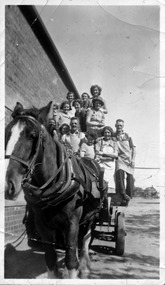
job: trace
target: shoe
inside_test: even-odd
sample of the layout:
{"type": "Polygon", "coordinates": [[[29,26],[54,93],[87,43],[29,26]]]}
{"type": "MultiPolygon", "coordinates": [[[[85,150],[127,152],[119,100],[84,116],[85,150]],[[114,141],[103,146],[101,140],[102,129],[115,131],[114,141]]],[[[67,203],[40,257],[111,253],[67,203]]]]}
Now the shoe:
{"type": "Polygon", "coordinates": [[[123,194],[122,195],[123,200],[130,201],[130,197],[126,194],[125,193],[123,194]]]}

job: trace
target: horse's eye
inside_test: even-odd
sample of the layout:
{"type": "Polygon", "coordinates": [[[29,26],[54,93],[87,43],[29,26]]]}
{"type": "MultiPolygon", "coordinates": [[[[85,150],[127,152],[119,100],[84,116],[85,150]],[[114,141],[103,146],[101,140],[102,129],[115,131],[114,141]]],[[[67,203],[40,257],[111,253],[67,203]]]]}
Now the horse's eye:
{"type": "Polygon", "coordinates": [[[30,139],[35,139],[37,135],[35,131],[32,131],[30,134],[30,139]]]}

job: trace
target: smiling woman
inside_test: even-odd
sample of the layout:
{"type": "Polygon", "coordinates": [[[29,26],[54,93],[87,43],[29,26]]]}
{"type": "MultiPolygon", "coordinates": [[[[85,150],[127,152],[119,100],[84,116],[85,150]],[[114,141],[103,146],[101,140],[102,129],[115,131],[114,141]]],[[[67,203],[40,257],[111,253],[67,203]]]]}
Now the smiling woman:
{"type": "Polygon", "coordinates": [[[115,161],[118,157],[118,148],[116,142],[114,142],[112,138],[113,134],[113,129],[107,126],[103,129],[102,133],[103,137],[99,139],[98,140],[96,146],[96,160],[99,161],[101,167],[104,167],[104,178],[108,185],[109,192],[111,192],[112,188],[114,190],[116,190],[115,179],[115,161]]]}
{"type": "Polygon", "coordinates": [[[87,111],[86,120],[87,128],[87,132],[94,133],[97,137],[101,136],[101,133],[105,124],[105,119],[104,114],[101,109],[104,103],[103,99],[99,96],[100,97],[95,98],[92,100],[93,108],[89,108],[87,111]]]}

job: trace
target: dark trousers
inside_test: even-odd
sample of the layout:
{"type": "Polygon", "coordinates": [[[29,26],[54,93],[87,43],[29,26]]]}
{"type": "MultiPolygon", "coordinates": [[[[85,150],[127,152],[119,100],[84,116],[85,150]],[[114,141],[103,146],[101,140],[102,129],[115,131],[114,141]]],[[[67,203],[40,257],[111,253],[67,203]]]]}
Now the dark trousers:
{"type": "Polygon", "coordinates": [[[126,194],[130,197],[132,198],[134,186],[134,178],[132,174],[127,173],[121,169],[117,170],[115,175],[116,181],[116,192],[122,194],[126,194]],[[126,187],[125,184],[125,176],[126,178],[126,187]]]}

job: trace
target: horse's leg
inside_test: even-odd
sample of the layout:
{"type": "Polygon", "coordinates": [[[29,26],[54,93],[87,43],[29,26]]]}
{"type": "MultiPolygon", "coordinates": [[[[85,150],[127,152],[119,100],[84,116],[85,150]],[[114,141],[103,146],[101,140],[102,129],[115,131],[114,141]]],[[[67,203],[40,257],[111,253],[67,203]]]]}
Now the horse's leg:
{"type": "Polygon", "coordinates": [[[57,258],[57,254],[53,245],[49,244],[46,244],[45,247],[45,258],[47,269],[47,275],[48,279],[58,279],[58,273],[57,258]]]}
{"type": "Polygon", "coordinates": [[[56,238],[55,231],[49,229],[47,225],[48,221],[47,220],[46,213],[44,216],[44,212],[37,210],[33,209],[35,210],[35,223],[37,231],[42,238],[45,254],[45,261],[47,269],[47,275],[48,279],[57,279],[58,277],[57,255],[56,251],[55,244],[53,244],[53,241],[56,242],[56,238]]]}
{"type": "Polygon", "coordinates": [[[82,278],[88,278],[90,274],[91,262],[90,263],[89,250],[89,246],[91,239],[91,228],[92,222],[90,222],[88,226],[88,228],[87,232],[83,238],[83,241],[80,256],[79,274],[79,277],[82,278]]]}
{"type": "Polygon", "coordinates": [[[67,242],[66,248],[66,252],[65,263],[68,270],[69,277],[70,279],[74,279],[77,278],[78,272],[78,241],[79,223],[79,219],[77,214],[77,216],[75,215],[69,223],[66,240],[67,242]]]}

